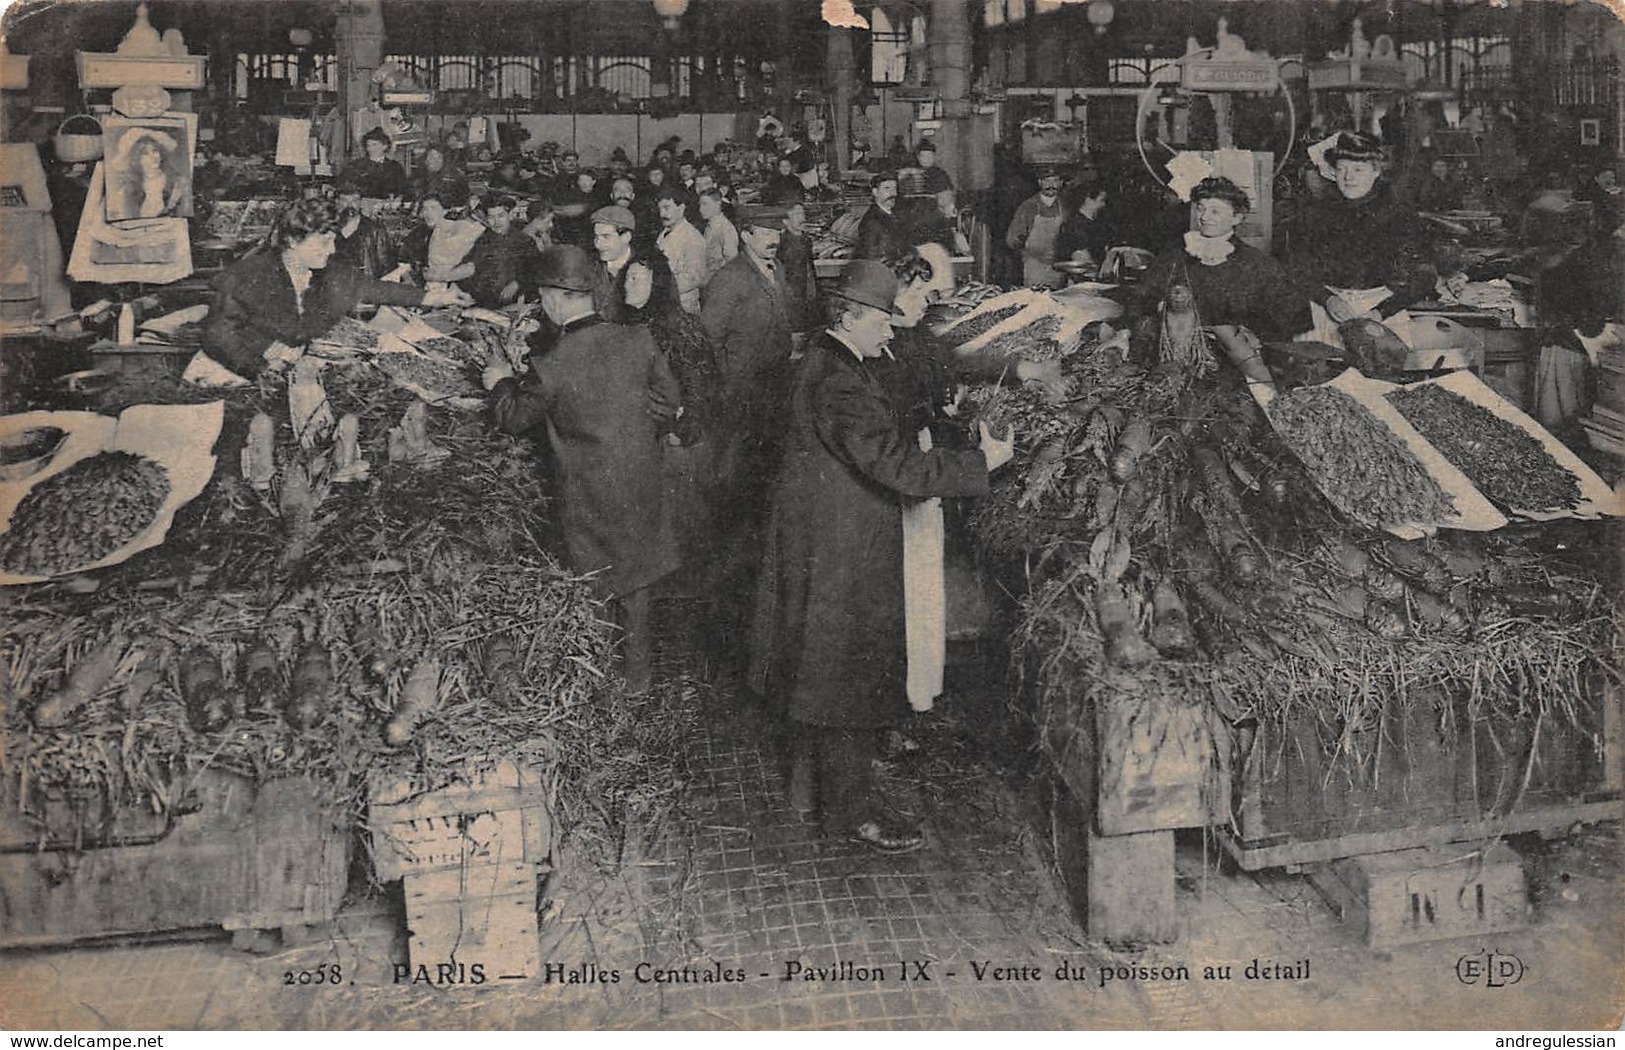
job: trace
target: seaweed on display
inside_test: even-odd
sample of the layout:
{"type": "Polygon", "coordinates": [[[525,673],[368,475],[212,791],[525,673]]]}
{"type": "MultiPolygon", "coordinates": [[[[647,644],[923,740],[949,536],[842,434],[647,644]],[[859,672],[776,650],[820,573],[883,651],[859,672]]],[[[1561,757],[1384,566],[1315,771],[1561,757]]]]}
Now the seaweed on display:
{"type": "MultiPolygon", "coordinates": [[[[0,660],[5,740],[0,765],[25,813],[43,813],[46,797],[99,797],[109,806],[172,807],[199,767],[227,768],[261,779],[309,775],[362,817],[369,774],[380,773],[443,784],[505,759],[540,770],[566,848],[590,867],[618,864],[628,825],[653,825],[677,801],[672,790],[691,714],[673,686],[636,699],[621,697],[613,648],[617,633],[589,586],[556,562],[546,474],[532,442],[498,433],[485,419],[431,409],[430,436],[453,456],[437,470],[388,462],[388,431],[416,399],[373,368],[329,366],[322,378],[335,414],[355,413],[372,478],[352,485],[328,483],[326,452],[304,453],[292,438],[282,380],[268,376],[227,398],[217,475],[201,496],[179,512],[166,543],[96,575],[90,595],[47,584],[10,590],[0,660]],[[187,709],[183,670],[189,658],[213,661],[226,693],[245,693],[245,656],[258,648],[275,653],[275,688],[286,694],[298,656],[313,647],[325,655],[333,673],[313,727],[292,725],[277,703],[247,702],[225,727],[198,726],[187,709]],[[260,410],[276,419],[280,488],[297,469],[325,491],[298,558],[282,558],[293,541],[276,492],[255,492],[237,476],[235,453],[260,410]],[[114,678],[71,725],[42,729],[32,717],[99,640],[118,632],[132,640],[114,678]],[[442,664],[439,702],[404,746],[390,747],[383,734],[414,661],[431,655],[442,664]]],[[[95,408],[113,414],[133,403],[189,402],[214,397],[166,377],[149,377],[112,387],[95,408]]]]}
{"type": "Polygon", "coordinates": [[[1521,428],[1456,393],[1429,383],[1392,390],[1386,397],[1416,429],[1491,500],[1510,509],[1545,511],[1576,508],[1581,500],[1579,479],[1567,468],[1553,458],[1539,440],[1521,428]]]}

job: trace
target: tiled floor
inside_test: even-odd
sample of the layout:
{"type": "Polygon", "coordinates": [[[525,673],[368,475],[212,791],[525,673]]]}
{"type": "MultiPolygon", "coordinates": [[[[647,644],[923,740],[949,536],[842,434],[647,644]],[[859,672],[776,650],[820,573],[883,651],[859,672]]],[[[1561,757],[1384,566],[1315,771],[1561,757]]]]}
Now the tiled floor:
{"type": "MultiPolygon", "coordinates": [[[[613,878],[548,885],[541,958],[573,970],[620,971],[619,982],[428,988],[392,983],[391,963],[402,957],[399,900],[367,899],[345,910],[328,940],[263,956],[236,951],[221,939],[31,952],[0,957],[0,1025],[22,1029],[85,1028],[936,1028],[1577,1027],[1601,1023],[1621,1009],[1622,929],[1617,828],[1591,829],[1531,854],[1536,923],[1526,931],[1373,953],[1355,941],[1302,875],[1225,873],[1198,836],[1181,841],[1178,869],[1179,941],[1138,951],[1115,951],[1085,938],[1053,877],[1027,784],[998,759],[1012,755],[995,693],[965,689],[918,731],[926,748],[885,772],[896,802],[925,821],[928,848],[895,858],[825,838],[785,806],[780,765],[724,698],[710,697],[688,755],[687,788],[677,818],[613,878]],[[1517,955],[1526,971],[1518,986],[1493,989],[1459,983],[1456,960],[1483,950],[1517,955]],[[1102,966],[1176,967],[1184,964],[1192,979],[1099,981],[1102,966]],[[1247,981],[1247,963],[1307,960],[1308,981],[1247,981]],[[296,976],[324,962],[344,967],[343,985],[300,986],[296,976]],[[1032,968],[1040,980],[1010,981],[976,974],[983,965],[1032,968]],[[690,981],[640,981],[640,963],[649,971],[690,971],[690,981]],[[1203,980],[1203,966],[1232,966],[1229,980],[1203,980]],[[738,982],[703,982],[721,969],[741,973],[738,982]],[[859,967],[878,971],[884,979],[855,979],[859,967]],[[818,968],[842,973],[850,979],[817,979],[818,968]]],[[[682,673],[688,662],[680,645],[664,654],[667,674],[682,673]]]]}

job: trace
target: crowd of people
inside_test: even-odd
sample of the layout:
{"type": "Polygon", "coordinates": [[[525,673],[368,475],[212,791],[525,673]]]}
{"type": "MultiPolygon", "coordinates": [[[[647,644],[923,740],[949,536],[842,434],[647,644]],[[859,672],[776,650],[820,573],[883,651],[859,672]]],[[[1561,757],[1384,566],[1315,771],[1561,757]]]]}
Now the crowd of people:
{"type": "MultiPolygon", "coordinates": [[[[300,201],[283,214],[270,249],[237,262],[222,278],[204,337],[209,350],[245,376],[288,365],[302,344],[362,301],[413,305],[538,303],[527,369],[496,359],[483,372],[494,426],[537,438],[554,475],[562,553],[620,613],[627,689],[641,693],[653,684],[650,590],[685,566],[711,601],[711,656],[747,715],[759,716],[784,744],[795,807],[821,813],[828,829],[887,852],[921,845],[920,828],[885,804],[871,775],[880,733],[905,721],[904,508],[934,497],[977,497],[1012,454],[1015,435],[935,429],[962,383],[1032,382],[1062,390],[1059,362],[991,361],[943,349],[919,328],[926,306],[954,289],[954,185],[927,145],[914,155],[926,189],[900,208],[897,173],[873,175],[870,206],[856,227],[856,255],[837,284],[820,293],[805,221],[810,188],[788,156],[757,199],[739,202],[719,169],[663,145],[641,170],[618,150],[602,179],[566,150],[548,184],[523,158],[499,163],[489,193],[474,201],[454,153],[433,148],[411,179],[368,142],[369,156],[346,169],[337,202],[300,201]],[[359,198],[381,189],[417,193],[421,225],[395,245],[359,209],[359,198]]],[[[1142,327],[1172,303],[1193,309],[1203,326],[1245,347],[1304,339],[1342,349],[1348,322],[1388,317],[1433,292],[1439,274],[1425,225],[1389,177],[1379,142],[1343,132],[1319,158],[1326,189],[1278,218],[1273,245],[1250,245],[1237,234],[1257,202],[1231,180],[1213,176],[1196,183],[1162,243],[1125,300],[1142,327]]],[[[1004,241],[1036,287],[1066,283],[1056,266],[1099,264],[1110,249],[1159,226],[1130,227],[1112,208],[1120,187],[1090,172],[1071,180],[1047,171],[1010,217],[1004,241]]]]}

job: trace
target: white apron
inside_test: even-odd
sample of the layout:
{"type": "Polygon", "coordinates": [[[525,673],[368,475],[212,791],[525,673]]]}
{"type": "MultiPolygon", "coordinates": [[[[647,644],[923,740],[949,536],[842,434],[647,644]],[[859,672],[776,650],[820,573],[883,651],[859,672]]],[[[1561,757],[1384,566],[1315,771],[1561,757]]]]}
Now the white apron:
{"type": "MultiPolygon", "coordinates": [[[[931,498],[905,504],[902,509],[903,545],[903,575],[905,610],[905,637],[907,660],[906,695],[911,708],[918,712],[930,711],[943,686],[946,640],[945,610],[946,606],[944,563],[945,525],[941,498],[931,498]]],[[[919,432],[921,451],[931,451],[932,443],[928,428],[919,432]]]]}
{"type": "Polygon", "coordinates": [[[1063,220],[1059,214],[1049,218],[1040,214],[1035,217],[1033,225],[1026,239],[1023,257],[1023,282],[1030,287],[1060,287],[1064,282],[1063,275],[1044,260],[1053,261],[1055,243],[1063,220]]]}

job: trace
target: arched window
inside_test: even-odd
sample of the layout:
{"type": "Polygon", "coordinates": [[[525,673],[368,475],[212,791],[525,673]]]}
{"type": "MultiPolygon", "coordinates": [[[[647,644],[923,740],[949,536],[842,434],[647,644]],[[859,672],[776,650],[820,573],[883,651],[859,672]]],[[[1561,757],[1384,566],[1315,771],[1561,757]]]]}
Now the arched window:
{"type": "Polygon", "coordinates": [[[619,57],[599,56],[594,59],[596,64],[595,79],[597,86],[618,96],[634,99],[649,98],[651,81],[649,62],[648,58],[625,56],[619,57]]]}

